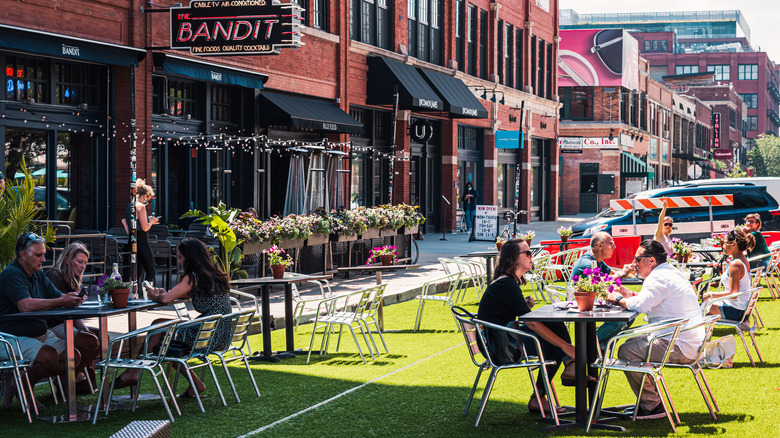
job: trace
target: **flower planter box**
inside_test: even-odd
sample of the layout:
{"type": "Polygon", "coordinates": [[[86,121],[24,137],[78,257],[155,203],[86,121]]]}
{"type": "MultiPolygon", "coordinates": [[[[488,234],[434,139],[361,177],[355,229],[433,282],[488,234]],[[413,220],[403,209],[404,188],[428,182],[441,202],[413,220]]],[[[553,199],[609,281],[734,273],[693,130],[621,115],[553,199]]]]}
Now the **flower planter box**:
{"type": "Polygon", "coordinates": [[[356,241],[357,239],[357,235],[355,234],[349,235],[345,235],[333,233],[330,236],[330,241],[333,242],[343,242],[356,241]]]}
{"type": "Polygon", "coordinates": [[[362,240],[378,238],[380,237],[380,229],[372,228],[366,230],[362,233],[361,238],[362,240]]]}
{"type": "Polygon", "coordinates": [[[272,242],[268,241],[260,241],[256,242],[246,242],[242,243],[242,253],[246,255],[247,254],[260,254],[263,250],[267,250],[272,246],[272,242]]]}
{"type": "Polygon", "coordinates": [[[418,233],[419,227],[419,225],[416,225],[412,227],[402,227],[397,230],[397,234],[401,235],[405,235],[414,234],[418,233]]]}
{"type": "Polygon", "coordinates": [[[309,238],[305,242],[305,246],[309,246],[322,245],[328,243],[330,239],[330,235],[323,234],[319,233],[312,233],[309,238]]]}
{"type": "Polygon", "coordinates": [[[295,248],[299,248],[304,246],[304,240],[302,239],[279,239],[279,241],[277,245],[286,250],[288,249],[295,248]]]}
{"type": "Polygon", "coordinates": [[[383,237],[390,237],[394,236],[398,234],[397,230],[391,229],[383,229],[381,230],[380,231],[380,236],[383,237]]]}

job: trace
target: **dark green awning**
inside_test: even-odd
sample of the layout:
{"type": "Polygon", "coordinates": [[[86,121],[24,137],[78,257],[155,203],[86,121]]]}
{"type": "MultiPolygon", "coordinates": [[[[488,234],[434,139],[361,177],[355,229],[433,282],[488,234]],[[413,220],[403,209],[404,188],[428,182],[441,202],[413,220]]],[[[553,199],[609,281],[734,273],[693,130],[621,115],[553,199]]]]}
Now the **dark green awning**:
{"type": "Polygon", "coordinates": [[[125,66],[137,66],[139,61],[145,57],[146,51],[142,49],[53,33],[0,24],[0,47],[32,53],[69,59],[93,62],[103,64],[125,66]]]}
{"type": "Polygon", "coordinates": [[[444,111],[444,103],[440,97],[413,66],[394,60],[378,56],[370,56],[367,61],[368,67],[367,104],[392,105],[393,101],[394,88],[398,86],[399,100],[399,107],[405,109],[436,111],[444,111]]]}
{"type": "Polygon", "coordinates": [[[443,98],[445,105],[445,110],[457,118],[486,118],[489,116],[488,112],[481,103],[461,80],[451,76],[425,69],[418,68],[418,70],[438,94],[443,98]]]}
{"type": "Polygon", "coordinates": [[[268,75],[248,70],[211,63],[196,59],[180,57],[162,53],[154,53],[153,58],[155,66],[165,72],[182,75],[189,77],[206,81],[257,89],[264,89],[264,84],[268,79],[268,75]]]}

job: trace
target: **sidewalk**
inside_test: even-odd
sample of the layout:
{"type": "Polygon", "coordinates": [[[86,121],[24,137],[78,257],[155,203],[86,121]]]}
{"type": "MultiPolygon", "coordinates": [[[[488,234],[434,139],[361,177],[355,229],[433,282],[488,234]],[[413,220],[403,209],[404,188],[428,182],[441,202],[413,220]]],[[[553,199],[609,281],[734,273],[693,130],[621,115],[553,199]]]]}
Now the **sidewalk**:
{"type": "MultiPolygon", "coordinates": [[[[424,234],[424,240],[417,240],[420,253],[418,264],[421,268],[401,271],[383,273],[382,277],[387,286],[384,303],[388,305],[413,299],[419,294],[423,283],[445,275],[438,261],[439,257],[448,257],[461,256],[471,252],[495,248],[494,241],[468,241],[470,235],[466,233],[445,234],[446,240],[441,240],[442,234],[424,234]]],[[[355,291],[375,285],[376,279],[374,273],[366,274],[352,273],[348,280],[337,274],[330,282],[331,289],[334,295],[355,291]]],[[[535,242],[546,240],[558,240],[557,228],[561,226],[569,226],[570,222],[563,220],[556,222],[540,222],[519,225],[518,232],[533,230],[536,234],[535,242]]],[[[283,287],[272,288],[270,305],[275,327],[284,327],[284,310],[283,287]]],[[[137,313],[137,327],[149,326],[155,319],[162,318],[172,319],[177,317],[172,305],[157,310],[137,313]]],[[[318,298],[320,294],[319,287],[305,283],[299,286],[301,295],[305,298],[318,298]]],[[[112,333],[127,332],[127,319],[123,317],[114,317],[109,324],[112,333]]],[[[191,317],[197,314],[188,303],[191,317]]],[[[97,321],[89,321],[89,325],[97,325],[97,321]]],[[[309,318],[314,309],[309,310],[309,318]]],[[[309,319],[304,317],[303,322],[309,319]]]]}

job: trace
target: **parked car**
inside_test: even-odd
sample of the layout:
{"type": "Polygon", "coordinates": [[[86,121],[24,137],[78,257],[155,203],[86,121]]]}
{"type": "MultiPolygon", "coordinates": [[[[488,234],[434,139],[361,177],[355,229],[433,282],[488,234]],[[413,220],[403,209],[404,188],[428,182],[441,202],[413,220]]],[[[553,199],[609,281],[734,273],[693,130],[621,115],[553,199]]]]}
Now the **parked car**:
{"type": "MultiPolygon", "coordinates": [[[[758,213],[761,217],[764,231],[780,231],[780,211],[778,203],[767,191],[766,187],[742,184],[730,185],[678,186],[639,192],[627,198],[654,198],[730,194],[734,195],[734,204],[730,206],[718,206],[712,208],[712,216],[716,232],[729,230],[734,225],[743,223],[745,216],[749,213],[758,213]]],[[[623,235],[634,234],[631,210],[605,210],[594,217],[579,222],[572,226],[573,236],[587,238],[598,231],[606,231],[613,235],[623,235]]],[[[675,220],[673,235],[684,240],[694,241],[701,238],[711,237],[709,207],[691,207],[679,208],[669,207],[666,214],[675,220]]],[[[636,209],[634,213],[638,234],[645,236],[653,236],[661,209],[636,209]]]]}
{"type": "Polygon", "coordinates": [[[732,185],[739,184],[759,186],[767,186],[767,192],[774,198],[780,202],[780,177],[742,177],[738,178],[726,178],[708,179],[685,181],[676,185],[689,187],[709,185],[732,185]]]}

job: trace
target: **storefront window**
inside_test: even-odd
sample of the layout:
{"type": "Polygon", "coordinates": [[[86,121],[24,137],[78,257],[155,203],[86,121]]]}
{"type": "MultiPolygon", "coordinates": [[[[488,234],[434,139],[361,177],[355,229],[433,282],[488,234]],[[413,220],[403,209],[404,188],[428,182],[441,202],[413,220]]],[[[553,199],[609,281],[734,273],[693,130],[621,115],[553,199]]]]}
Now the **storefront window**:
{"type": "MultiPolygon", "coordinates": [[[[23,161],[34,180],[35,186],[35,193],[34,200],[40,205],[41,211],[45,213],[47,205],[46,200],[47,144],[48,131],[8,128],[6,132],[5,145],[5,166],[4,173],[8,179],[20,180],[23,178],[22,167],[23,161]]],[[[63,208],[67,208],[67,200],[63,199],[63,208]]]]}
{"type": "Polygon", "coordinates": [[[517,165],[512,164],[499,163],[497,170],[497,187],[498,207],[505,208],[514,209],[516,196],[515,189],[515,181],[517,165]]]}
{"type": "Polygon", "coordinates": [[[361,154],[354,154],[352,161],[352,170],[351,191],[350,208],[355,208],[366,205],[365,201],[366,197],[365,186],[365,157],[361,154]]]}
{"type": "Polygon", "coordinates": [[[40,103],[47,103],[48,99],[47,82],[48,78],[47,71],[47,63],[45,59],[17,56],[6,56],[5,62],[6,72],[6,91],[5,100],[22,101],[31,98],[40,103]]]}

